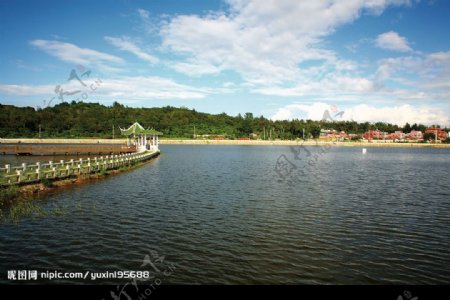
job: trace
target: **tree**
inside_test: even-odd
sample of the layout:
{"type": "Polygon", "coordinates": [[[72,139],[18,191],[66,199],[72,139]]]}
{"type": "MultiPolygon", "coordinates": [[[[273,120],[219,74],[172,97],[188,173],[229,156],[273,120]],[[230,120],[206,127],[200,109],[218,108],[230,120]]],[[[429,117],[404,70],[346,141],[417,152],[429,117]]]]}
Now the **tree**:
{"type": "Polygon", "coordinates": [[[313,137],[315,139],[319,137],[320,135],[321,128],[317,125],[316,124],[312,125],[309,129],[309,132],[313,137]]]}
{"type": "MultiPolygon", "coordinates": [[[[334,129],[351,133],[360,134],[368,130],[377,128],[382,131],[393,132],[400,129],[397,125],[381,122],[373,124],[368,122],[360,123],[353,121],[344,121],[326,122],[310,120],[281,120],[275,121],[261,116],[255,118],[252,113],[248,112],[243,115],[232,116],[222,113],[217,115],[198,112],[184,107],[179,108],[170,106],[149,108],[136,108],[128,107],[116,101],[109,107],[98,103],[90,103],[73,101],[69,103],[64,102],[51,107],[37,109],[30,107],[17,107],[13,105],[0,105],[0,137],[8,138],[25,137],[38,137],[40,128],[42,128],[42,138],[61,137],[97,137],[110,138],[112,134],[112,126],[124,128],[137,121],[147,128],[154,128],[163,132],[165,137],[180,138],[187,138],[192,137],[194,124],[196,129],[196,134],[223,135],[233,137],[248,137],[250,133],[257,133],[260,137],[271,138],[291,139],[302,138],[305,131],[305,137],[319,138],[321,129],[334,129]]],[[[413,124],[410,129],[425,131],[426,126],[419,124],[413,124]]],[[[430,138],[434,141],[434,133],[430,138]]],[[[407,130],[407,124],[402,128],[407,130]]]]}
{"type": "Polygon", "coordinates": [[[435,139],[435,134],[433,133],[425,133],[423,136],[424,141],[432,140],[433,142],[435,139]]]}
{"type": "Polygon", "coordinates": [[[403,128],[403,132],[406,133],[410,133],[412,129],[409,123],[406,123],[404,127],[403,128]]]}

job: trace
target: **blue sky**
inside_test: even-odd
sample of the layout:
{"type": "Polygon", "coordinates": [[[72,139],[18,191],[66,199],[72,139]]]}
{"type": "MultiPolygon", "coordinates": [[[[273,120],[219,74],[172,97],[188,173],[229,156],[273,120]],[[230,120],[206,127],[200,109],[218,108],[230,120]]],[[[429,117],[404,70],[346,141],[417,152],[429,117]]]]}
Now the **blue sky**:
{"type": "Polygon", "coordinates": [[[338,109],[343,112],[342,119],[364,122],[384,121],[402,125],[406,122],[415,123],[450,125],[450,38],[450,2],[443,0],[349,0],[345,1],[241,0],[224,0],[172,1],[168,0],[38,1],[23,1],[3,0],[0,5],[0,103],[22,106],[43,107],[65,101],[79,100],[109,105],[115,101],[134,107],[183,106],[206,112],[235,114],[248,112],[276,119],[306,118],[321,119],[324,109],[338,109]]]}

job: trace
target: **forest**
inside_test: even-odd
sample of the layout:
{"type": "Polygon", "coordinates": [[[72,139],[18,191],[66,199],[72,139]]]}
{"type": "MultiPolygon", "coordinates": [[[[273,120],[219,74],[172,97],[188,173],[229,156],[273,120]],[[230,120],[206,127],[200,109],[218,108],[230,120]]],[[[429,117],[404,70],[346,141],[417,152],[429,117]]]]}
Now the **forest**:
{"type": "Polygon", "coordinates": [[[291,139],[302,138],[304,133],[306,138],[318,138],[321,129],[333,129],[350,133],[360,134],[370,129],[377,129],[382,131],[391,132],[402,129],[406,134],[412,130],[425,130],[426,126],[421,124],[406,124],[402,127],[395,125],[381,122],[373,123],[358,123],[354,121],[337,121],[289,120],[275,121],[263,116],[254,116],[250,111],[243,115],[231,116],[224,113],[218,114],[210,114],[183,107],[174,107],[134,108],[115,102],[110,107],[98,103],[74,102],[63,102],[54,106],[45,108],[21,107],[0,104],[0,138],[89,138],[93,137],[104,138],[118,138],[120,134],[119,127],[125,128],[137,121],[146,128],[153,128],[163,133],[165,138],[192,138],[194,134],[198,135],[220,136],[227,139],[248,138],[257,136],[262,139],[291,139]]]}

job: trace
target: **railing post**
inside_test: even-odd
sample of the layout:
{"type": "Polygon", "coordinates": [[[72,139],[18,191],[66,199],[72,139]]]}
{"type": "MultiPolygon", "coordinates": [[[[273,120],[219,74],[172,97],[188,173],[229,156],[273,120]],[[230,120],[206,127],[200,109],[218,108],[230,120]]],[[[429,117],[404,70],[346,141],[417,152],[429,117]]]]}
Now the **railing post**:
{"type": "Polygon", "coordinates": [[[36,171],[36,175],[38,180],[40,180],[41,165],[40,162],[37,162],[36,165],[37,166],[36,171]]]}
{"type": "Polygon", "coordinates": [[[24,173],[25,171],[26,173],[27,163],[22,163],[22,167],[24,173]]]}
{"type": "Polygon", "coordinates": [[[6,164],[5,166],[6,172],[6,174],[9,174],[11,172],[11,168],[10,164],[6,164]]]}

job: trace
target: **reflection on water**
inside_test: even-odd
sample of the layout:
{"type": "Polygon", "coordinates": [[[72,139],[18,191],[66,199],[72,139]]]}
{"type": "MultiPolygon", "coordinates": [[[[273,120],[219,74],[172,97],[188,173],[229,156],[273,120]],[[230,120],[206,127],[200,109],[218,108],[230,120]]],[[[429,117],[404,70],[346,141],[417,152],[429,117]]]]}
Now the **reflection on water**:
{"type": "MultiPolygon", "coordinates": [[[[3,281],[7,270],[18,269],[82,271],[142,270],[142,260],[151,250],[163,256],[178,267],[164,283],[280,284],[287,283],[427,284],[446,283],[450,282],[450,233],[449,229],[450,191],[447,179],[450,175],[450,149],[369,148],[364,156],[359,148],[332,148],[318,160],[314,167],[303,175],[296,186],[286,184],[273,169],[280,154],[291,155],[289,147],[203,146],[162,146],[163,155],[140,168],[102,181],[50,195],[38,203],[45,209],[50,209],[56,204],[65,206],[69,212],[59,216],[50,215],[44,218],[29,218],[18,224],[2,224],[0,228],[0,270],[3,281]]],[[[59,280],[66,283],[83,282],[79,280],[59,280]]]]}

